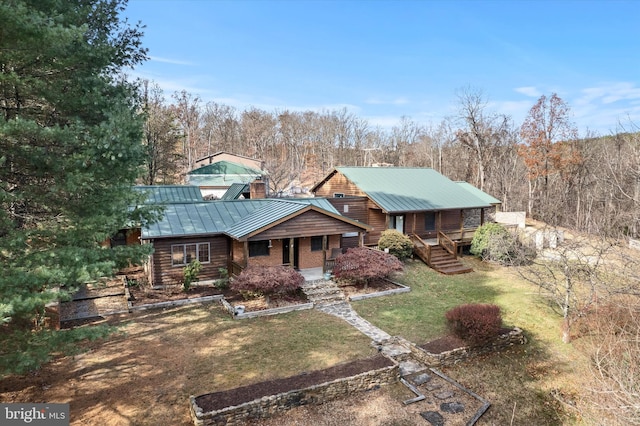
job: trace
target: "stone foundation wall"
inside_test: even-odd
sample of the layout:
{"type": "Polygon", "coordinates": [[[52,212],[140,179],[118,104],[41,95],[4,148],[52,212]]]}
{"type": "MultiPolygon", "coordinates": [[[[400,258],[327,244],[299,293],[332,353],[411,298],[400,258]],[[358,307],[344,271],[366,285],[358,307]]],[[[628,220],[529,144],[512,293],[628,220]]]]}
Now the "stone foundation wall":
{"type": "Polygon", "coordinates": [[[402,340],[402,344],[410,348],[412,357],[431,367],[455,364],[468,358],[473,356],[496,351],[515,345],[527,344],[527,340],[520,328],[514,328],[513,330],[498,337],[492,343],[479,347],[464,347],[437,354],[431,353],[411,342],[402,340]]]}
{"type": "Polygon", "coordinates": [[[294,390],[276,395],[268,396],[236,406],[227,407],[223,409],[204,413],[198,405],[194,396],[190,396],[190,406],[191,416],[196,426],[221,425],[248,425],[252,419],[266,418],[298,406],[313,404],[317,405],[347,396],[357,392],[371,390],[383,385],[399,382],[399,369],[397,365],[387,367],[363,373],[350,377],[320,384],[304,389],[294,390]]]}

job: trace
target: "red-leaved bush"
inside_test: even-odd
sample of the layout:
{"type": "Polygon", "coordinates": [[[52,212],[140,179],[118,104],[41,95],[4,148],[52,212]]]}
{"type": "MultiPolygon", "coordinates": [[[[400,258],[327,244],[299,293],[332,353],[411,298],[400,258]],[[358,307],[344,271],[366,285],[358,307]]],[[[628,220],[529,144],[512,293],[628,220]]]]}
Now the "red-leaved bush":
{"type": "Polygon", "coordinates": [[[267,304],[269,295],[280,294],[285,294],[298,290],[304,282],[304,278],[300,273],[289,267],[285,266],[271,266],[267,267],[255,266],[250,266],[242,271],[240,275],[233,280],[230,285],[231,289],[245,294],[250,293],[257,293],[267,297],[267,304]]]}
{"type": "Polygon", "coordinates": [[[379,250],[370,249],[365,247],[357,247],[353,248],[349,248],[346,253],[336,257],[333,273],[335,277],[352,281],[366,283],[370,280],[376,278],[387,278],[392,272],[403,271],[403,263],[394,256],[379,250]]]}
{"type": "Polygon", "coordinates": [[[456,307],[446,312],[445,317],[447,321],[447,325],[451,333],[463,340],[472,346],[480,346],[492,340],[498,336],[502,329],[502,322],[500,310],[498,306],[490,304],[464,304],[456,307]]]}

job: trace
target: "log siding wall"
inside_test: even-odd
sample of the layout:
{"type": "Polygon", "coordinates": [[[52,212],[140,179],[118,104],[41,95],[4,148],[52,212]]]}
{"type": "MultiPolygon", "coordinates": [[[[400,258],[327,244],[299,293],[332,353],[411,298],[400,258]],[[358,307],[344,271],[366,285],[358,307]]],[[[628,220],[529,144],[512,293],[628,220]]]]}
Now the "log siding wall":
{"type": "Polygon", "coordinates": [[[151,258],[149,275],[150,281],[153,286],[159,286],[182,285],[183,271],[184,265],[172,266],[171,247],[177,244],[209,243],[210,249],[210,263],[202,263],[202,269],[198,276],[201,281],[220,278],[220,268],[227,268],[227,264],[229,248],[228,238],[224,236],[210,236],[212,237],[182,238],[172,238],[156,239],[153,241],[154,251],[151,258]]]}
{"type": "Polygon", "coordinates": [[[334,194],[338,193],[343,194],[346,196],[366,196],[366,194],[360,190],[357,186],[347,179],[345,176],[338,172],[336,172],[325,182],[317,188],[316,187],[315,195],[319,197],[334,197],[334,194]]]}

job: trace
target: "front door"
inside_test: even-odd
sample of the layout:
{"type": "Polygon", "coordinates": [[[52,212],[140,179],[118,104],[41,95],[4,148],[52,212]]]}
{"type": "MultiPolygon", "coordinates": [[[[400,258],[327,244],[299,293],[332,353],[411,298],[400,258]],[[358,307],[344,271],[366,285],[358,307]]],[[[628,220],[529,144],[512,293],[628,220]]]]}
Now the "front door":
{"type": "Polygon", "coordinates": [[[290,239],[283,239],[283,264],[289,265],[295,269],[298,269],[299,259],[299,252],[298,248],[299,244],[298,238],[294,238],[290,239]]]}

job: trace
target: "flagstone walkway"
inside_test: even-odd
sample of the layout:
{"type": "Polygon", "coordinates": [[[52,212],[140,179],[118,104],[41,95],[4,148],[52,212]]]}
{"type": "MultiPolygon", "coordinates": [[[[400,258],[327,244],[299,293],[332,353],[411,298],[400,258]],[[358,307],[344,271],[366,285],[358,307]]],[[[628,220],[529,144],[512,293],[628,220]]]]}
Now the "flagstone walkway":
{"type": "Polygon", "coordinates": [[[394,338],[389,334],[358,315],[337,285],[331,280],[307,281],[303,286],[303,290],[316,309],[344,320],[361,332],[372,339],[372,344],[377,347],[379,351],[398,362],[402,382],[417,396],[402,403],[406,405],[418,403],[424,404],[424,411],[416,411],[425,421],[433,426],[444,425],[447,417],[451,415],[464,416],[466,425],[472,426],[489,406],[488,402],[437,371],[411,357],[411,350],[406,346],[402,344],[403,338],[394,338]],[[479,401],[483,404],[477,412],[461,403],[464,398],[479,401]],[[447,383],[454,387],[454,391],[442,389],[447,388],[447,383]]]}

